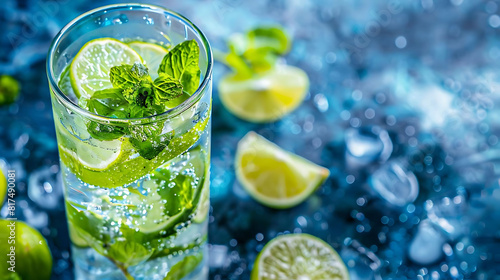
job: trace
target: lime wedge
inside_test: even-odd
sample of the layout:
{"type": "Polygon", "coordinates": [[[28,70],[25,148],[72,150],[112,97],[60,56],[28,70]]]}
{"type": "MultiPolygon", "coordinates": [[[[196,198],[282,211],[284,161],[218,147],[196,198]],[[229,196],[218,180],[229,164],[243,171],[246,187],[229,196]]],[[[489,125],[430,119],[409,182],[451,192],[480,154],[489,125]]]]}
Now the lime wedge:
{"type": "Polygon", "coordinates": [[[148,72],[153,80],[158,77],[158,68],[162,61],[164,56],[168,53],[168,50],[164,47],[157,44],[138,41],[132,41],[127,44],[138,53],[142,57],[143,61],[148,68],[148,72]]]}
{"type": "Polygon", "coordinates": [[[70,66],[70,76],[71,84],[77,98],[83,97],[87,99],[91,97],[95,91],[113,87],[109,78],[110,69],[114,66],[118,66],[124,64],[133,64],[136,62],[142,62],[141,58],[133,49],[123,42],[110,38],[99,38],[88,42],[83,46],[74,58],[70,66]]]}
{"type": "Polygon", "coordinates": [[[323,182],[329,175],[329,170],[313,163],[303,158],[282,149],[254,132],[249,132],[238,144],[235,163],[236,167],[236,174],[239,181],[251,196],[261,203],[269,207],[281,209],[292,207],[302,202],[314,192],[323,182]]]}
{"type": "Polygon", "coordinates": [[[267,243],[258,256],[255,262],[251,275],[251,280],[291,279],[304,280],[349,280],[349,276],[346,266],[338,254],[332,247],[322,240],[308,234],[289,234],[279,236],[267,243]]]}
{"type": "Polygon", "coordinates": [[[305,72],[296,67],[283,65],[250,79],[245,80],[241,80],[234,76],[226,76],[220,83],[218,88],[220,97],[223,104],[231,113],[245,120],[252,122],[269,122],[279,119],[293,110],[300,105],[304,98],[308,89],[309,81],[305,72]]]}

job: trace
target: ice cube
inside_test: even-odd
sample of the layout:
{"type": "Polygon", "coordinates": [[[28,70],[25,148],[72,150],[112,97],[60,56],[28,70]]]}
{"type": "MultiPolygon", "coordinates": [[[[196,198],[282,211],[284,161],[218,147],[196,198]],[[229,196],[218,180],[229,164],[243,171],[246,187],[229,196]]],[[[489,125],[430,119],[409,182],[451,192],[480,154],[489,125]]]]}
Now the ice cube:
{"type": "Polygon", "coordinates": [[[464,188],[459,188],[454,194],[426,201],[425,206],[430,223],[431,222],[445,233],[450,239],[454,240],[464,234],[464,231],[467,226],[464,217],[466,216],[466,212],[468,208],[468,204],[466,194],[464,188]]]}
{"type": "Polygon", "coordinates": [[[381,167],[372,174],[369,180],[370,187],[380,197],[392,205],[400,207],[404,206],[415,201],[419,193],[419,184],[413,172],[407,169],[405,165],[399,160],[394,160],[389,162],[388,162],[381,167]]]}
{"type": "Polygon", "coordinates": [[[350,165],[363,165],[378,160],[384,162],[389,158],[393,150],[393,145],[391,140],[387,131],[378,127],[363,127],[359,129],[352,128],[347,130],[345,134],[346,152],[346,160],[352,164],[350,165]]]}
{"type": "Polygon", "coordinates": [[[408,257],[414,262],[421,265],[428,265],[434,263],[443,257],[443,246],[445,243],[445,239],[441,233],[433,227],[431,222],[429,220],[425,220],[420,223],[416,234],[411,242],[409,246],[408,253],[408,257]]]}
{"type": "Polygon", "coordinates": [[[61,202],[62,198],[62,180],[59,173],[58,174],[59,169],[57,165],[52,166],[45,166],[38,169],[34,171],[29,175],[28,182],[28,195],[30,199],[34,202],[40,207],[45,209],[52,210],[63,206],[61,202]]]}

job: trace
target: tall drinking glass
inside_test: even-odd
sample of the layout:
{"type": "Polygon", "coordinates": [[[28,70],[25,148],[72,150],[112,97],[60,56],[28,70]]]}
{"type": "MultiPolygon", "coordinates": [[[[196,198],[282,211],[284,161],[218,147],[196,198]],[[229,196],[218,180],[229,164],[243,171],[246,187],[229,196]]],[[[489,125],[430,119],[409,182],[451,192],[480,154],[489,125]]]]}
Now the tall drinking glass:
{"type": "MultiPolygon", "coordinates": [[[[185,17],[159,6],[136,4],[119,4],[99,8],[88,12],[76,18],[62,29],[52,43],[48,56],[47,67],[64,187],[66,213],[68,221],[76,279],[206,279],[208,271],[207,262],[207,220],[209,205],[209,181],[212,54],[209,44],[203,33],[185,17]],[[97,38],[112,38],[126,43],[143,41],[147,45],[155,44],[166,49],[187,40],[196,40],[200,50],[199,62],[201,77],[198,89],[165,112],[154,116],[130,119],[101,116],[79,107],[68,66],[86,43],[97,38]],[[154,156],[143,156],[132,142],[138,135],[142,137],[140,141],[160,148],[154,156]],[[122,131],[122,135],[114,139],[103,139],[95,136],[90,129],[122,131]],[[150,137],[152,130],[155,137],[150,137]]],[[[98,65],[89,65],[88,69],[99,69],[98,65]]]]}

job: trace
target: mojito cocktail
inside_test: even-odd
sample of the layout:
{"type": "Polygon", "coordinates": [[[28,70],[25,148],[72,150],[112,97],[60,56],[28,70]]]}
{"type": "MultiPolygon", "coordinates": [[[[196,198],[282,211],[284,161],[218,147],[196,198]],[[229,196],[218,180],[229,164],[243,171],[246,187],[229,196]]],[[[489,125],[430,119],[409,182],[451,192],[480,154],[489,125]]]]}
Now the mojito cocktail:
{"type": "Polygon", "coordinates": [[[122,4],[96,9],[80,16],[63,28],[53,41],[49,54],[47,66],[63,179],[66,208],[76,279],[207,279],[206,248],[209,199],[211,84],[212,57],[208,42],[200,30],[184,17],[160,7],[136,4],[122,4]]]}

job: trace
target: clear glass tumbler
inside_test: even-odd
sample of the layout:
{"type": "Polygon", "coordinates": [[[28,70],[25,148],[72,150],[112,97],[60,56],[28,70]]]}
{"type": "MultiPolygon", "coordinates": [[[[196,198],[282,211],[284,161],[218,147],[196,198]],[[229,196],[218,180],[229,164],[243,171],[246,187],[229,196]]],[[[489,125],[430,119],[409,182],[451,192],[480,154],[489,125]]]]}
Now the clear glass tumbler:
{"type": "Polygon", "coordinates": [[[64,186],[65,201],[76,279],[207,279],[207,220],[209,205],[209,181],[212,74],[213,61],[210,46],[204,34],[185,17],[159,6],[136,4],[119,4],[99,8],[88,12],[76,18],[63,28],[55,38],[50,48],[47,63],[47,69],[64,186]],[[92,39],[110,37],[124,42],[139,41],[154,43],[166,46],[174,46],[186,40],[195,39],[200,49],[201,80],[197,91],[172,109],[155,116],[131,119],[114,118],[97,115],[78,106],[68,78],[68,66],[84,44],[92,39]],[[152,158],[144,158],[131,143],[131,138],[142,134],[144,141],[157,141],[162,145],[162,151],[152,158]],[[97,139],[88,128],[127,131],[117,139],[97,139]],[[150,139],[147,133],[153,130],[161,133],[150,139]]]}

